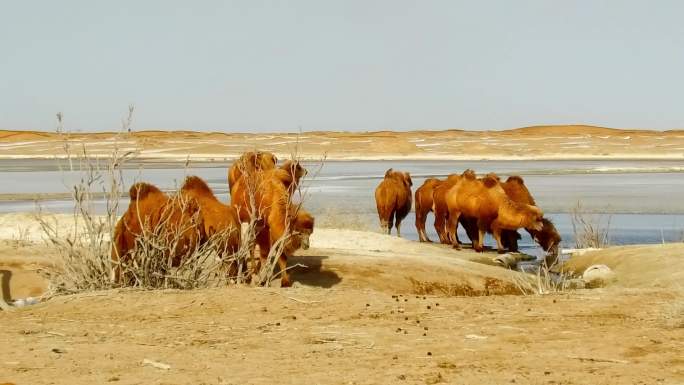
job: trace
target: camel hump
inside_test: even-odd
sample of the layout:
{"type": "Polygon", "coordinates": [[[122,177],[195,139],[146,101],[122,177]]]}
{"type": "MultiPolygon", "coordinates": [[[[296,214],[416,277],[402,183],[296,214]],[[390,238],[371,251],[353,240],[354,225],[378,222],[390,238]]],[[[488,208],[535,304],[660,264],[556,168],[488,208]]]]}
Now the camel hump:
{"type": "Polygon", "coordinates": [[[151,184],[143,182],[138,182],[133,185],[129,190],[129,196],[131,200],[140,200],[144,198],[151,193],[161,193],[161,191],[155,186],[151,184]]]}
{"type": "Polygon", "coordinates": [[[410,187],[412,186],[412,180],[409,172],[405,172],[403,173],[404,179],[406,184],[410,187]]]}
{"type": "Polygon", "coordinates": [[[466,169],[462,174],[462,176],[469,180],[473,180],[476,179],[476,175],[474,171],[471,169],[466,169]]]}
{"type": "Polygon", "coordinates": [[[500,177],[495,173],[493,172],[491,172],[487,174],[486,177],[490,177],[495,179],[499,181],[500,181],[500,177]]]}
{"type": "Polygon", "coordinates": [[[492,188],[496,186],[498,184],[498,180],[495,178],[491,176],[487,176],[482,180],[484,185],[488,188],[492,188]]]}
{"type": "Polygon", "coordinates": [[[260,151],[259,154],[259,156],[264,157],[269,157],[274,165],[277,164],[278,160],[276,156],[272,153],[264,151],[260,151]]]}
{"type": "Polygon", "coordinates": [[[184,190],[191,190],[199,192],[211,193],[213,196],[213,193],[211,189],[205,181],[201,178],[197,176],[188,176],[185,181],[181,189],[184,190]]]}
{"type": "Polygon", "coordinates": [[[384,176],[386,178],[390,177],[391,176],[393,172],[393,168],[389,168],[386,172],[384,176]]]}
{"type": "Polygon", "coordinates": [[[506,181],[507,182],[515,182],[521,185],[524,185],[524,181],[522,177],[517,175],[512,175],[514,176],[509,176],[506,181]]]}

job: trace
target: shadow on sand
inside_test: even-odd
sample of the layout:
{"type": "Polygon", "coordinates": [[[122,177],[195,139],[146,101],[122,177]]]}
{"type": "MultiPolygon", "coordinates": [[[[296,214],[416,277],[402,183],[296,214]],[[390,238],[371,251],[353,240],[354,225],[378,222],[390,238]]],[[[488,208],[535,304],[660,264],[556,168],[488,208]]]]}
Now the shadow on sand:
{"type": "Polygon", "coordinates": [[[338,284],[342,281],[342,277],[334,271],[326,270],[322,264],[324,260],[330,257],[317,255],[307,255],[303,256],[295,256],[287,259],[290,265],[300,264],[307,267],[301,267],[299,266],[292,269],[292,275],[293,281],[298,282],[304,285],[325,288],[330,288],[338,284]]]}
{"type": "Polygon", "coordinates": [[[10,292],[10,281],[12,274],[12,272],[8,270],[0,270],[0,291],[1,299],[6,302],[10,302],[12,298],[10,292]]]}

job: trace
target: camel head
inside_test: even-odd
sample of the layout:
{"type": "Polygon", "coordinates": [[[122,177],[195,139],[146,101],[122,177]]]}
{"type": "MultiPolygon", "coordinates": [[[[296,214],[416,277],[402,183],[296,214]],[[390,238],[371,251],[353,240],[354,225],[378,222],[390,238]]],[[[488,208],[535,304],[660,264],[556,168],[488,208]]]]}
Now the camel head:
{"type": "Polygon", "coordinates": [[[539,244],[546,253],[554,258],[558,256],[560,242],[562,241],[561,237],[552,221],[546,218],[542,218],[542,228],[538,231],[532,231],[530,232],[535,241],[539,244]]]}
{"type": "Polygon", "coordinates": [[[302,177],[307,176],[308,172],[300,163],[299,161],[295,160],[286,160],[280,168],[288,173],[292,178],[293,182],[297,185],[302,177]]]}
{"type": "Polygon", "coordinates": [[[291,236],[286,245],[286,255],[290,255],[299,248],[306,250],[310,247],[310,236],[313,232],[314,228],[314,217],[309,213],[300,209],[291,222],[292,232],[291,236]]]}
{"type": "Polygon", "coordinates": [[[490,172],[485,175],[485,178],[490,178],[496,180],[498,182],[502,181],[501,180],[499,176],[495,173],[494,172],[490,172]]]}
{"type": "Polygon", "coordinates": [[[466,169],[462,174],[463,177],[467,179],[472,180],[476,179],[476,175],[473,169],[466,169]]]}

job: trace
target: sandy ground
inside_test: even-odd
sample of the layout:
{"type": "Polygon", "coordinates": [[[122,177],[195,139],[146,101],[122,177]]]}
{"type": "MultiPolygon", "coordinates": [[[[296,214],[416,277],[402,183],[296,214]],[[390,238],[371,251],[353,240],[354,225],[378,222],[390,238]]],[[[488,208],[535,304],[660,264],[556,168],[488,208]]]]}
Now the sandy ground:
{"type": "Polygon", "coordinates": [[[485,159],[684,159],[684,131],[623,130],[579,125],[558,126],[540,126],[501,131],[468,131],[458,130],[394,132],[390,131],[370,132],[304,132],[300,134],[283,134],[211,133],[180,131],[142,131],[129,134],[98,133],[92,134],[76,133],[61,137],[55,133],[0,130],[0,158],[11,159],[36,158],[51,158],[64,155],[63,141],[67,137],[72,153],[81,153],[84,145],[92,156],[109,156],[115,146],[122,152],[133,151],[139,159],[184,161],[188,157],[193,160],[229,160],[248,150],[258,149],[271,151],[284,158],[294,153],[305,159],[319,160],[324,156],[331,160],[367,160],[418,159],[444,160],[485,159]]]}
{"type": "MultiPolygon", "coordinates": [[[[139,384],[431,384],[441,383],[460,384],[684,384],[684,292],[680,285],[684,264],[684,244],[612,248],[573,258],[568,265],[580,271],[593,262],[611,265],[617,278],[607,287],[544,295],[515,295],[514,272],[482,263],[494,255],[418,243],[374,233],[334,229],[316,229],[310,249],[292,260],[307,266],[294,270],[295,287],[289,289],[233,287],[187,291],[116,290],[53,298],[47,302],[0,313],[0,337],[3,353],[0,357],[0,380],[20,384],[83,384],[106,383],[139,384]]],[[[22,238],[0,233],[0,270],[11,297],[38,295],[46,285],[36,270],[53,260],[54,250],[39,241],[33,230],[25,230],[22,238]]],[[[16,215],[11,219],[4,217],[3,227],[14,221],[32,229],[29,219],[16,215]]]]}

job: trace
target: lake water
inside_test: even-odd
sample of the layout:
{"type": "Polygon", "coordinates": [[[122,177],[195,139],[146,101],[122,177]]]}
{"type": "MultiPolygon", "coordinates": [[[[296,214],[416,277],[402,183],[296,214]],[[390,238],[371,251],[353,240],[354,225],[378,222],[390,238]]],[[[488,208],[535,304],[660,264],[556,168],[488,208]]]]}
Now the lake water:
{"type": "MultiPolygon", "coordinates": [[[[378,226],[374,200],[374,190],[388,168],[411,172],[415,190],[426,177],[438,177],[472,168],[479,173],[494,172],[503,177],[514,174],[522,175],[538,204],[555,223],[564,240],[563,246],[574,246],[572,224],[569,213],[580,202],[585,210],[597,213],[605,223],[610,219],[610,239],[613,244],[655,243],[681,241],[684,231],[684,162],[674,161],[346,161],[342,162],[328,161],[324,165],[312,163],[306,165],[310,172],[303,184],[305,207],[316,215],[320,225],[343,225],[375,230],[378,226]]],[[[36,210],[36,204],[28,196],[23,200],[15,198],[32,193],[63,193],[68,191],[67,187],[79,180],[80,174],[59,171],[55,161],[17,160],[0,160],[0,194],[14,194],[14,201],[0,201],[0,212],[24,212],[36,210]]],[[[228,164],[220,163],[192,164],[187,168],[177,162],[131,164],[124,172],[126,187],[136,181],[147,181],[169,191],[180,184],[186,175],[198,175],[208,181],[221,200],[228,201],[226,177],[228,164]]],[[[52,199],[38,202],[44,210],[58,212],[70,211],[73,207],[69,200],[52,199]]],[[[402,233],[406,238],[417,239],[412,212],[403,222],[402,233]]],[[[428,219],[428,235],[434,240],[436,236],[430,215],[428,219]]],[[[524,231],[521,247],[531,247],[533,242],[524,231]]]]}

